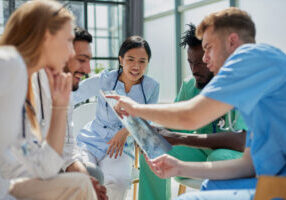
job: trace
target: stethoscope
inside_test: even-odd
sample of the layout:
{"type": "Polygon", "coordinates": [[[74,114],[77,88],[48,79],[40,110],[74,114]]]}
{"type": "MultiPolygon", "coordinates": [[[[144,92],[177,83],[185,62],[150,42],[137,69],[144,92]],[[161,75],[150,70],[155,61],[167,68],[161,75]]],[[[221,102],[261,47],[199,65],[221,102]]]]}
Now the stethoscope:
{"type": "Polygon", "coordinates": [[[234,125],[234,123],[235,125],[238,119],[237,115],[236,115],[234,120],[232,121],[231,117],[231,113],[230,110],[227,114],[227,117],[229,125],[228,127],[225,127],[226,123],[225,119],[221,118],[218,123],[218,125],[220,129],[220,130],[225,131],[229,131],[237,133],[241,131],[239,130],[240,131],[235,130],[234,125]]]}
{"type": "MultiPolygon", "coordinates": [[[[141,89],[143,96],[145,105],[146,104],[147,104],[146,96],[144,90],[143,86],[143,82],[144,76],[142,76],[141,79],[140,83],[141,89]]],[[[116,80],[112,89],[112,90],[116,90],[115,89],[118,83],[120,75],[122,74],[122,71],[120,67],[118,70],[118,74],[116,80]]],[[[107,114],[108,115],[108,103],[106,101],[105,105],[107,114]]],[[[107,126],[104,126],[104,128],[107,128],[107,126]]],[[[122,128],[121,124],[120,127],[121,128],[122,128]]],[[[107,116],[108,117],[109,119],[109,116],[107,116]]]]}
{"type": "Polygon", "coordinates": [[[36,114],[35,110],[32,105],[28,99],[26,99],[22,109],[22,137],[25,138],[26,138],[26,126],[25,122],[26,118],[26,110],[25,105],[27,105],[33,113],[34,114],[36,114]]]}
{"type": "MultiPolygon", "coordinates": [[[[146,96],[144,90],[143,86],[143,82],[144,76],[142,76],[140,83],[141,89],[143,96],[145,105],[146,104],[147,104],[146,96]]],[[[118,74],[114,85],[112,89],[112,90],[116,90],[115,89],[118,83],[120,75],[122,74],[122,71],[120,67],[118,70],[118,74]]],[[[106,102],[105,106],[108,107],[108,103],[106,102]]]]}
{"type": "Polygon", "coordinates": [[[37,75],[37,79],[39,90],[40,103],[41,113],[41,117],[40,124],[43,126],[45,126],[46,123],[44,110],[43,105],[42,89],[40,78],[40,74],[38,71],[37,75]]]}

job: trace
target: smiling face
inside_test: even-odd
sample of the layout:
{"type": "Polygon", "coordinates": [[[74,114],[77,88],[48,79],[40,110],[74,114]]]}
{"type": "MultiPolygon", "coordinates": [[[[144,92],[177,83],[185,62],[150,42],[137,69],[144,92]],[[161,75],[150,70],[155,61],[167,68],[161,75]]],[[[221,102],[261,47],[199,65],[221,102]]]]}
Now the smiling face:
{"type": "Polygon", "coordinates": [[[139,48],[134,48],[129,50],[125,53],[123,57],[119,56],[120,64],[123,68],[123,72],[121,76],[122,81],[125,83],[135,84],[139,83],[142,76],[143,76],[148,64],[148,56],[144,47],[137,47],[139,48]]]}
{"type": "Polygon", "coordinates": [[[200,89],[201,89],[206,85],[207,85],[210,80],[212,79],[213,75],[213,73],[209,71],[209,70],[206,65],[202,60],[204,53],[204,52],[201,46],[196,46],[194,47],[189,47],[187,52],[188,56],[188,62],[194,77],[196,80],[196,87],[200,89]]]}
{"type": "Polygon", "coordinates": [[[212,25],[205,30],[205,31],[203,35],[202,45],[205,52],[203,58],[203,62],[207,63],[207,67],[212,73],[217,74],[223,65],[225,61],[229,56],[232,52],[228,51],[227,47],[227,43],[228,41],[225,36],[218,35],[218,33],[214,31],[212,25]]]}
{"type": "Polygon", "coordinates": [[[74,34],[71,21],[69,21],[64,24],[62,28],[54,34],[52,34],[48,31],[47,30],[45,40],[43,45],[42,54],[44,57],[46,67],[50,68],[54,74],[56,74],[62,72],[63,68],[71,57],[73,57],[75,52],[74,51],[73,44],[74,34]]]}
{"type": "Polygon", "coordinates": [[[74,42],[75,56],[71,58],[68,62],[67,66],[65,67],[65,71],[67,72],[71,72],[73,77],[73,91],[77,90],[78,88],[79,82],[83,76],[84,76],[90,73],[90,61],[92,57],[91,46],[90,48],[90,43],[86,41],[76,41],[74,42]]]}

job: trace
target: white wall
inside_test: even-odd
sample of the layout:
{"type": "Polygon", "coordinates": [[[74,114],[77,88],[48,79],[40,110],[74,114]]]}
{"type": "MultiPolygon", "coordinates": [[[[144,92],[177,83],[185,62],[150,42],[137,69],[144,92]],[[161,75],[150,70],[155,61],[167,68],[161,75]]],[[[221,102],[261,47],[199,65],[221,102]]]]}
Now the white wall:
{"type": "MultiPolygon", "coordinates": [[[[229,7],[229,0],[224,0],[217,2],[213,3],[200,7],[195,8],[188,10],[183,13],[183,25],[191,23],[195,24],[197,26],[204,18],[204,17],[213,12],[215,12],[229,7]]],[[[189,76],[192,75],[189,65],[187,61],[187,49],[183,49],[182,52],[182,60],[182,79],[184,79],[189,76]]],[[[184,30],[185,30],[189,27],[187,26],[183,26],[184,30]]],[[[195,0],[191,0],[193,1],[195,0]]]]}
{"type": "Polygon", "coordinates": [[[175,24],[174,15],[172,15],[150,21],[144,22],[144,36],[150,45],[152,53],[151,61],[149,65],[147,74],[156,79],[160,84],[160,91],[159,102],[172,102],[176,95],[176,62],[175,64],[176,52],[175,54],[176,49],[174,39],[175,41],[175,24]]]}
{"type": "Polygon", "coordinates": [[[277,47],[286,52],[286,10],[285,12],[286,6],[286,0],[239,0],[239,7],[244,10],[248,12],[251,16],[256,25],[256,32],[257,30],[256,41],[259,43],[265,43],[273,45],[277,47]]]}

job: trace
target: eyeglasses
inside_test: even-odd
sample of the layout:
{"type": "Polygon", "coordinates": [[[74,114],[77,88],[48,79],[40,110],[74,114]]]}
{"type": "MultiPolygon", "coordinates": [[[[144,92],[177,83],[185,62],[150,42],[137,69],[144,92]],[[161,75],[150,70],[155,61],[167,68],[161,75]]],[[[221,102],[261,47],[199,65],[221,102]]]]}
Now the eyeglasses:
{"type": "Polygon", "coordinates": [[[66,2],[68,3],[63,4],[61,8],[60,8],[55,12],[53,13],[53,17],[57,16],[62,9],[67,8],[68,10],[70,3],[71,2],[66,2]]]}

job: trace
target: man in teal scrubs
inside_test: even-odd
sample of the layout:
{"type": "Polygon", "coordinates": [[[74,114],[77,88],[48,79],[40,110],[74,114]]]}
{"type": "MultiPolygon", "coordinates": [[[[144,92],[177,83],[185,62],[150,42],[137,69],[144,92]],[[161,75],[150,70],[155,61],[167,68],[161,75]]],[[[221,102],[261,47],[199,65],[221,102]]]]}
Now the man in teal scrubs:
{"type": "MultiPolygon", "coordinates": [[[[244,149],[245,137],[245,131],[247,128],[237,110],[233,110],[219,119],[197,130],[187,130],[179,131],[175,130],[169,131],[166,129],[158,131],[172,144],[175,145],[169,154],[183,161],[208,161],[227,160],[240,158],[244,149]],[[185,135],[177,134],[176,132],[192,134],[192,138],[185,135]],[[225,145],[225,135],[227,135],[228,142],[225,145]],[[185,145],[202,148],[193,148],[182,145],[185,145]],[[206,138],[206,134],[210,134],[206,138]]],[[[213,77],[213,73],[209,71],[202,59],[204,52],[202,48],[201,40],[198,40],[195,35],[195,26],[191,23],[188,29],[183,36],[181,46],[185,47],[188,46],[187,54],[188,56],[188,62],[193,75],[193,77],[187,79],[183,82],[180,90],[174,102],[176,102],[188,100],[198,95],[202,89],[206,86],[213,77]]],[[[146,163],[142,155],[140,158],[139,199],[158,200],[165,200],[170,199],[170,179],[161,179],[154,174],[146,163]]]]}

